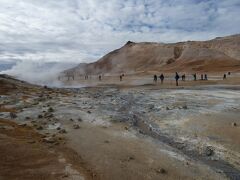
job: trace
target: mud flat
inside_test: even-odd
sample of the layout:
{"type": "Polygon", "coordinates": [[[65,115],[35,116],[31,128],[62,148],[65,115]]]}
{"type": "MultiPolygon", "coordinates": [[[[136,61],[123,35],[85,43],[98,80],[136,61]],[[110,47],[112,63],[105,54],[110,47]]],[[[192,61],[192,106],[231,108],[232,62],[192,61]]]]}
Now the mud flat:
{"type": "Polygon", "coordinates": [[[231,84],[222,85],[217,82],[214,86],[207,84],[203,86],[188,85],[177,88],[152,85],[145,86],[109,85],[102,85],[97,87],[64,89],[33,86],[2,77],[3,86],[0,97],[0,130],[1,144],[0,149],[2,154],[10,158],[2,158],[0,173],[0,179],[13,179],[17,177],[24,179],[34,177],[34,179],[138,179],[240,179],[240,114],[240,94],[239,87],[231,84]],[[16,151],[6,151],[10,147],[16,147],[16,151]],[[27,151],[23,156],[20,152],[27,151]],[[16,172],[10,175],[11,170],[16,172]],[[24,164],[18,167],[19,163],[24,164]]]}

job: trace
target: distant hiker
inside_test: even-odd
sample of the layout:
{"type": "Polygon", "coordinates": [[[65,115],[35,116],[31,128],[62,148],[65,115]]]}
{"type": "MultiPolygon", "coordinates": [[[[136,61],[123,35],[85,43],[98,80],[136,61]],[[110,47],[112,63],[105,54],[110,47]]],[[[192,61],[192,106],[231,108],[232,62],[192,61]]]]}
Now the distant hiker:
{"type": "Polygon", "coordinates": [[[228,75],[231,75],[231,72],[228,72],[228,75]]]}
{"type": "Polygon", "coordinates": [[[201,80],[205,80],[203,78],[203,74],[201,74],[201,80]]]}
{"type": "Polygon", "coordinates": [[[195,72],[193,75],[194,79],[195,82],[197,80],[197,76],[195,72]]]}
{"type": "Polygon", "coordinates": [[[154,82],[157,83],[157,75],[154,75],[154,82]]]}
{"type": "Polygon", "coordinates": [[[223,75],[223,80],[226,79],[226,74],[223,75]]]}
{"type": "Polygon", "coordinates": [[[122,81],[122,77],[124,76],[120,75],[120,81],[122,81]]]}
{"type": "Polygon", "coordinates": [[[204,80],[208,80],[207,74],[204,75],[204,80]]]}
{"type": "Polygon", "coordinates": [[[180,77],[179,76],[177,72],[176,71],[175,78],[176,82],[176,86],[178,86],[178,81],[180,77]]]}
{"type": "Polygon", "coordinates": [[[162,73],[159,77],[161,81],[161,84],[163,84],[164,79],[164,75],[162,73]]]}
{"type": "Polygon", "coordinates": [[[186,77],[184,73],[182,76],[182,81],[186,81],[185,80],[186,77]]]}
{"type": "Polygon", "coordinates": [[[100,74],[99,76],[99,81],[101,81],[102,80],[102,76],[100,74]]]}

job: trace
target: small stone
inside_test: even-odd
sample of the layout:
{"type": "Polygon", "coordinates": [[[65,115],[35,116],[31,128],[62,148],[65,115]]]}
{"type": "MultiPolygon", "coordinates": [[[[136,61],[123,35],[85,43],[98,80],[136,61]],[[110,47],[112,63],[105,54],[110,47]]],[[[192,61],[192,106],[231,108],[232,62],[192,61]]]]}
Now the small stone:
{"type": "Polygon", "coordinates": [[[48,112],[54,112],[54,110],[51,106],[48,110],[48,112]]]}
{"type": "Polygon", "coordinates": [[[19,124],[19,126],[24,127],[26,127],[28,125],[24,123],[25,124],[19,124]]]}
{"type": "Polygon", "coordinates": [[[57,130],[61,130],[61,128],[59,127],[57,127],[57,130]]]}
{"type": "Polygon", "coordinates": [[[56,142],[56,140],[52,138],[48,137],[44,138],[43,137],[43,142],[50,143],[51,143],[51,144],[56,142]]]}
{"type": "Polygon", "coordinates": [[[124,127],[125,130],[129,130],[129,128],[128,127],[124,127]]]}
{"type": "Polygon", "coordinates": [[[43,118],[43,115],[39,114],[41,115],[38,115],[38,118],[41,119],[43,118]]]}
{"type": "Polygon", "coordinates": [[[39,126],[35,129],[39,130],[43,130],[43,127],[41,126],[39,126]]]}
{"type": "Polygon", "coordinates": [[[167,172],[164,168],[160,168],[156,170],[156,172],[162,174],[166,174],[167,172]]]}
{"type": "Polygon", "coordinates": [[[185,105],[181,108],[185,109],[188,109],[187,105],[185,105]]]}
{"type": "Polygon", "coordinates": [[[91,111],[87,111],[88,114],[91,114],[91,111]]]}
{"type": "Polygon", "coordinates": [[[62,129],[58,132],[62,134],[66,133],[68,132],[64,129],[62,129]]]}
{"type": "Polygon", "coordinates": [[[106,140],[105,139],[104,143],[110,143],[110,141],[106,140]]]}
{"type": "Polygon", "coordinates": [[[70,176],[68,174],[64,174],[62,177],[62,178],[66,178],[70,176]]]}
{"type": "Polygon", "coordinates": [[[152,104],[150,104],[149,109],[152,109],[150,110],[154,109],[154,105],[152,104]]]}
{"type": "Polygon", "coordinates": [[[26,120],[29,120],[31,118],[29,117],[25,117],[26,120]]]}
{"type": "Polygon", "coordinates": [[[75,129],[79,129],[81,127],[77,124],[74,124],[73,127],[75,129]]]}
{"type": "Polygon", "coordinates": [[[232,124],[233,127],[236,127],[237,125],[236,121],[235,123],[234,121],[232,124]]]}
{"type": "Polygon", "coordinates": [[[26,143],[32,144],[36,143],[36,141],[32,140],[31,140],[26,143]]]}
{"type": "Polygon", "coordinates": [[[78,121],[80,122],[84,121],[80,118],[78,118],[78,121]]]}
{"type": "Polygon", "coordinates": [[[145,133],[141,130],[137,131],[141,134],[143,134],[145,133]]]}
{"type": "Polygon", "coordinates": [[[170,108],[168,107],[166,107],[166,110],[170,110],[170,108]]]}
{"type": "Polygon", "coordinates": [[[129,156],[127,160],[128,161],[129,161],[136,159],[132,156],[129,156]]]}
{"type": "Polygon", "coordinates": [[[206,156],[212,156],[214,154],[214,150],[210,147],[209,146],[205,148],[204,153],[206,156]]]}
{"type": "Polygon", "coordinates": [[[71,117],[70,121],[74,121],[71,117]]]}
{"type": "Polygon", "coordinates": [[[44,117],[47,118],[53,118],[54,116],[52,113],[48,112],[44,114],[44,117]]]}

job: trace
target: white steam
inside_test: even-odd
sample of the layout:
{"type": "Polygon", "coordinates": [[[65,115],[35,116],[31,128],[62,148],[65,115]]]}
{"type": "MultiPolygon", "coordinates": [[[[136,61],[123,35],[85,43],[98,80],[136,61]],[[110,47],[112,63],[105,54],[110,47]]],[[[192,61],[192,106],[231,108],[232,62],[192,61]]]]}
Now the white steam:
{"type": "Polygon", "coordinates": [[[63,85],[61,83],[58,79],[58,75],[59,77],[60,73],[67,69],[68,69],[73,67],[77,65],[74,63],[52,62],[47,62],[41,61],[43,62],[29,61],[21,61],[11,68],[11,69],[3,71],[0,72],[2,74],[7,74],[15,77],[22,80],[35,84],[42,85],[54,86],[58,87],[63,85]]]}

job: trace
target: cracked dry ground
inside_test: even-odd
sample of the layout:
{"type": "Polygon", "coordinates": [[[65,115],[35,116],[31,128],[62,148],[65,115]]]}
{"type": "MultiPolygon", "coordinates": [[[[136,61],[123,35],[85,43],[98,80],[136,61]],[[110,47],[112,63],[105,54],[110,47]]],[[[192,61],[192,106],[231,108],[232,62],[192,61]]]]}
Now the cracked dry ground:
{"type": "Polygon", "coordinates": [[[13,82],[1,90],[0,107],[0,138],[1,144],[0,179],[239,179],[240,172],[239,113],[239,90],[228,88],[215,88],[199,89],[195,88],[181,89],[153,89],[149,87],[122,88],[118,87],[101,87],[74,89],[50,89],[29,85],[19,82],[13,82]]]}

